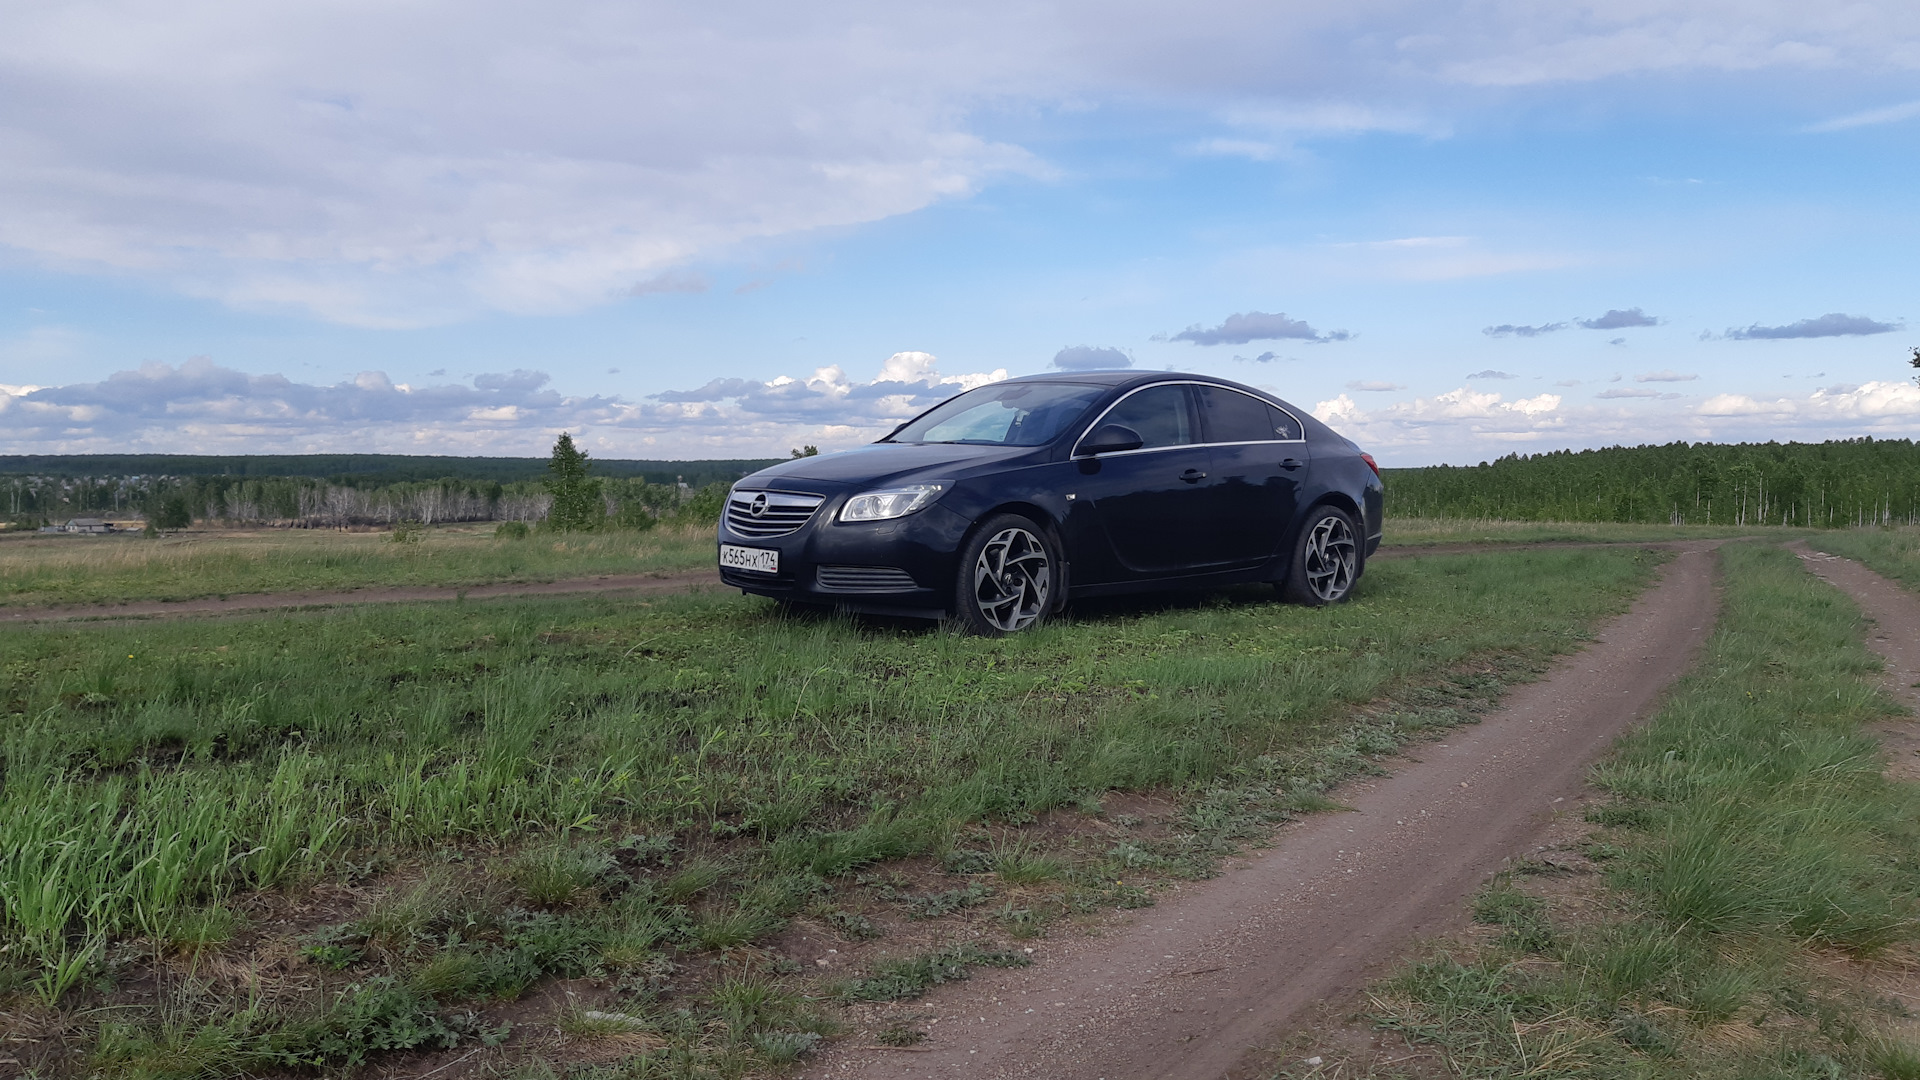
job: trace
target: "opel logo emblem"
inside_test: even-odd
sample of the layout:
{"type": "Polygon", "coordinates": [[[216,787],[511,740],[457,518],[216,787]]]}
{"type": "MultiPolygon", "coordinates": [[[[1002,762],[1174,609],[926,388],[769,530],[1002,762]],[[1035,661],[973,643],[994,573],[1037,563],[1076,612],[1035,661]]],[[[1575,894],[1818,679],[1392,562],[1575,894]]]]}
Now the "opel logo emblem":
{"type": "Polygon", "coordinates": [[[757,518],[765,516],[768,506],[768,498],[763,492],[755,496],[750,504],[749,510],[752,516],[757,518]]]}

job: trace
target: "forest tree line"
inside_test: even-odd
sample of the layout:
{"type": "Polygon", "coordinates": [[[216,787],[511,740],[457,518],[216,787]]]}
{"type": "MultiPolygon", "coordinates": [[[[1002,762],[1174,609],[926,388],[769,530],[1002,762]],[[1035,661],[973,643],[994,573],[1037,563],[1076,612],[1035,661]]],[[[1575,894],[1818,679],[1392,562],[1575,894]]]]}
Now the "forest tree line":
{"type": "MultiPolygon", "coordinates": [[[[1880,524],[1920,524],[1920,442],[1866,438],[1819,443],[1671,444],[1511,455],[1476,465],[1384,470],[1390,516],[1513,520],[1840,527],[1880,524]]],[[[62,476],[0,474],[0,516],[24,526],[83,516],[140,517],[173,528],[187,520],[224,524],[306,527],[390,526],[397,523],[519,522],[531,525],[546,521],[553,499],[550,481],[455,478],[377,482],[362,478],[207,475],[62,476]]],[[[711,479],[709,470],[691,470],[703,483],[656,482],[644,476],[605,475],[606,463],[595,459],[592,479],[608,525],[645,528],[666,515],[716,516],[730,479],[766,462],[671,463],[718,466],[725,479],[711,479]]]]}
{"type": "Polygon", "coordinates": [[[1545,521],[1845,527],[1920,523],[1920,442],[1862,438],[1818,443],[1713,444],[1676,443],[1508,456],[1478,465],[1384,470],[1390,516],[1545,521]]]}
{"type": "MultiPolygon", "coordinates": [[[[22,527],[58,523],[74,517],[138,518],[172,530],[197,522],[225,525],[324,528],[465,522],[519,522],[533,525],[546,520],[553,498],[547,483],[538,480],[506,482],[449,478],[391,483],[359,483],[300,477],[183,476],[65,477],[0,475],[0,515],[22,527]]],[[[728,484],[722,480],[699,486],[652,482],[642,477],[596,476],[608,525],[647,528],[664,516],[716,513],[728,484]]]]}
{"type": "MultiPolygon", "coordinates": [[[[142,454],[83,454],[75,455],[0,455],[0,478],[29,477],[108,480],[143,476],[323,479],[335,484],[359,487],[401,483],[454,480],[513,482],[542,480],[549,475],[549,460],[541,457],[477,457],[374,454],[229,455],[142,454]]],[[[607,478],[640,478],[656,484],[686,483],[695,488],[734,479],[772,464],[778,459],[649,460],[594,458],[593,473],[607,478]]]]}

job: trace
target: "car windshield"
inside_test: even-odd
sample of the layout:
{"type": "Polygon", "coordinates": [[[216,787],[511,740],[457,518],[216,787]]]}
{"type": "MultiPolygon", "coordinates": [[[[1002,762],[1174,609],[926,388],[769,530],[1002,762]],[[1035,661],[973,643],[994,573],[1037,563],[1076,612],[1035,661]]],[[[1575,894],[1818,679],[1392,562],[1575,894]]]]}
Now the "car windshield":
{"type": "Polygon", "coordinates": [[[1053,440],[1084,415],[1089,406],[1106,391],[1105,387],[1072,383],[1021,382],[988,385],[960,394],[904,426],[883,441],[899,443],[959,443],[1014,446],[1038,446],[1053,440]]]}

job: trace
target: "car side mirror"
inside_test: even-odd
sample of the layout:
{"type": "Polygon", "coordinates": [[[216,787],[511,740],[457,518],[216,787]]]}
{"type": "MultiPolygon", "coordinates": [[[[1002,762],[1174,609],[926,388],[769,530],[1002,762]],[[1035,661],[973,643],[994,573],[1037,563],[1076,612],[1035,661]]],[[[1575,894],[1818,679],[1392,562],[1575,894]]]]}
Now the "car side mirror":
{"type": "Polygon", "coordinates": [[[1143,447],[1144,439],[1135,429],[1119,424],[1105,424],[1093,431],[1079,446],[1080,453],[1090,455],[1128,451],[1143,447]]]}

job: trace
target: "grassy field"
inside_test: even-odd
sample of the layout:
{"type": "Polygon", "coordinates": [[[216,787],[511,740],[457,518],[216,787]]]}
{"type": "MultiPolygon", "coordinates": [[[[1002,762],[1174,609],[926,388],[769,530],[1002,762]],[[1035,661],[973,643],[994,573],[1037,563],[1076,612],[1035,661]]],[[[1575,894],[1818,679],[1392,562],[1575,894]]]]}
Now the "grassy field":
{"type": "Polygon", "coordinates": [[[1856,560],[1885,576],[1920,592],[1920,528],[1858,529],[1840,533],[1816,535],[1809,540],[1815,549],[1856,560]]]}
{"type": "Polygon", "coordinates": [[[1,628],[0,967],[6,1052],[47,1075],[205,1078],[479,1050],[501,1071],[553,1076],[547,1062],[618,1062],[618,1076],[747,1076],[796,1058],[840,1026],[840,1003],[904,1000],[979,965],[1024,963],[1016,945],[1057,921],[1149,902],[1155,878],[1198,875],[1290,814],[1321,807],[1324,788],[1421,729],[1457,723],[1631,601],[1658,558],[1620,548],[1449,555],[1377,563],[1353,603],[1316,611],[1278,605],[1256,588],[1151,604],[1082,605],[1071,620],[1007,640],[968,639],[918,625],[781,619],[767,603],[723,595],[408,604],[185,623],[1,628]],[[800,972],[781,944],[801,927],[839,936],[859,967],[825,980],[800,972]]]}
{"type": "MultiPolygon", "coordinates": [[[[20,535],[0,538],[0,608],[194,598],[276,592],[352,590],[407,586],[456,586],[696,569],[712,566],[712,525],[665,526],[644,532],[617,530],[565,536],[539,535],[523,539],[495,539],[491,524],[440,526],[419,530],[411,543],[395,543],[390,532],[265,529],[188,532],[159,538],[20,535]]],[[[1390,518],[1384,544],[1411,547],[1465,543],[1598,542],[1629,543],[1751,534],[1751,528],[1583,523],[1567,524],[1390,518]]]]}
{"type": "MultiPolygon", "coordinates": [[[[1456,518],[1388,517],[1384,529],[1382,547],[1420,547],[1453,544],[1546,543],[1640,543],[1696,539],[1721,539],[1752,536],[1761,531],[1754,526],[1680,525],[1600,522],[1546,522],[1456,518]]],[[[1812,530],[1787,530],[1775,526],[1763,530],[1769,538],[1791,538],[1812,534],[1812,530]]]]}
{"type": "MultiPolygon", "coordinates": [[[[1912,947],[1920,931],[1920,786],[1885,779],[1879,742],[1862,727],[1898,710],[1877,688],[1879,664],[1862,646],[1860,613],[1843,594],[1812,577],[1778,546],[1736,545],[1724,549],[1725,610],[1702,660],[1651,724],[1625,739],[1595,775],[1612,800],[1588,816],[1599,827],[1586,852],[1603,870],[1583,888],[1547,865],[1525,865],[1479,897],[1475,916],[1500,931],[1493,943],[1419,963],[1379,991],[1377,1022],[1440,1054],[1451,1075],[1557,1077],[1920,1077],[1920,1049],[1888,1035],[1914,1015],[1883,980],[1912,970],[1912,947]]],[[[1344,1062],[1325,1062],[1348,1077],[1367,1073],[1344,1062]]],[[[1368,1075],[1405,1075],[1386,1065],[1368,1075]]]]}
{"type": "Polygon", "coordinates": [[[645,531],[617,530],[560,536],[536,534],[524,539],[495,539],[492,524],[432,527],[418,531],[410,542],[394,542],[394,533],[277,529],[188,532],[152,539],[137,536],[13,536],[0,538],[0,607],[109,603],[133,600],[172,600],[266,592],[339,590],[428,585],[454,586],[689,569],[712,565],[712,526],[667,526],[645,531]]]}

